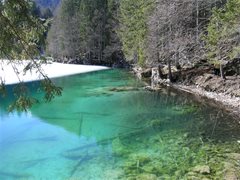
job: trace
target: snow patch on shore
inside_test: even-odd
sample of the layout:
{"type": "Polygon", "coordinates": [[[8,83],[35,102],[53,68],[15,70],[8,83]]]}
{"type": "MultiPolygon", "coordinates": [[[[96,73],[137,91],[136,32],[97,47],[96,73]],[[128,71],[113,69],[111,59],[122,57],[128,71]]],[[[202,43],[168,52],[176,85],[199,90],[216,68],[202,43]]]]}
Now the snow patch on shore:
{"type": "MultiPolygon", "coordinates": [[[[18,61],[0,60],[0,81],[4,82],[7,85],[20,83],[18,82],[26,82],[35,81],[43,79],[43,77],[36,67],[26,72],[24,72],[24,68],[32,61],[23,60],[25,61],[18,61]]],[[[110,69],[107,67],[101,66],[85,65],[81,65],[65,64],[53,62],[52,63],[44,64],[41,65],[41,71],[50,78],[53,78],[65,76],[78,74],[96,71],[110,69]]]]}

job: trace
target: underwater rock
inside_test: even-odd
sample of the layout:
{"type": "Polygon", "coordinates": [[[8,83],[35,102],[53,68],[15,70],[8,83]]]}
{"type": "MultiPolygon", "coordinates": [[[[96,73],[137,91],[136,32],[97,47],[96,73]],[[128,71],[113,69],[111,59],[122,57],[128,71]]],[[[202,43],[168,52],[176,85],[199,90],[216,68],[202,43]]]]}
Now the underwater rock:
{"type": "MultiPolygon", "coordinates": [[[[143,165],[144,167],[146,163],[147,164],[151,161],[150,157],[147,154],[141,153],[137,154],[133,154],[129,155],[128,160],[123,166],[123,169],[126,175],[132,175],[136,174],[135,175],[140,173],[147,172],[143,169],[143,165]]],[[[150,173],[152,172],[148,172],[146,173],[150,173]]]]}
{"type": "Polygon", "coordinates": [[[183,138],[189,138],[190,136],[190,134],[188,133],[184,133],[183,136],[183,138]]]}
{"type": "Polygon", "coordinates": [[[169,180],[176,179],[172,177],[167,174],[165,174],[161,176],[157,179],[160,180],[169,180]]]}
{"type": "Polygon", "coordinates": [[[152,173],[156,172],[155,167],[151,165],[146,165],[142,168],[144,172],[148,173],[152,173]]]}
{"type": "MultiPolygon", "coordinates": [[[[224,180],[238,180],[238,178],[235,168],[234,164],[228,162],[224,162],[224,166],[223,177],[224,180]]],[[[233,154],[235,154],[234,152],[233,154]]]]}
{"type": "Polygon", "coordinates": [[[145,174],[141,174],[136,177],[136,180],[157,180],[158,179],[156,175],[154,174],[149,174],[143,173],[145,174]]]}
{"type": "Polygon", "coordinates": [[[240,161],[240,154],[238,153],[231,153],[227,154],[227,157],[234,160],[239,161],[240,161]]]}
{"type": "Polygon", "coordinates": [[[151,159],[148,154],[140,153],[138,154],[134,154],[131,158],[137,162],[138,161],[140,165],[143,165],[151,161],[151,159]]]}
{"type": "Polygon", "coordinates": [[[84,157],[84,152],[75,151],[73,152],[65,152],[61,154],[63,157],[71,160],[78,160],[84,157]]]}
{"type": "Polygon", "coordinates": [[[159,175],[163,175],[161,174],[166,173],[166,169],[164,168],[162,163],[161,160],[154,158],[154,160],[146,164],[142,167],[142,170],[147,173],[159,175]]]}
{"type": "Polygon", "coordinates": [[[152,129],[157,129],[161,127],[162,123],[162,120],[158,119],[153,119],[155,120],[151,120],[149,126],[150,124],[150,127],[154,128],[152,129]]]}
{"type": "Polygon", "coordinates": [[[127,174],[131,174],[136,173],[137,169],[138,171],[137,162],[131,161],[129,161],[127,162],[123,165],[123,169],[126,175],[127,174]]]}
{"type": "Polygon", "coordinates": [[[224,176],[223,179],[226,180],[238,180],[238,178],[236,174],[236,171],[233,169],[229,169],[224,172],[224,176]]]}
{"type": "Polygon", "coordinates": [[[123,156],[121,157],[128,155],[129,151],[121,142],[120,138],[117,138],[113,140],[112,143],[112,151],[114,155],[119,156],[123,156]]]}
{"type": "Polygon", "coordinates": [[[109,88],[108,90],[114,92],[118,92],[131,91],[137,91],[140,89],[136,87],[111,87],[113,88],[109,88]]]}
{"type": "Polygon", "coordinates": [[[120,179],[121,176],[123,176],[123,170],[119,169],[113,170],[115,169],[108,169],[110,170],[106,170],[104,173],[104,176],[105,178],[110,180],[111,179],[120,179]]]}
{"type": "Polygon", "coordinates": [[[234,168],[234,164],[228,162],[224,162],[224,169],[230,169],[234,168]]]}
{"type": "Polygon", "coordinates": [[[201,178],[197,177],[197,174],[193,172],[189,172],[184,176],[187,177],[183,179],[192,180],[203,180],[201,178]]]}
{"type": "Polygon", "coordinates": [[[182,174],[181,170],[176,170],[178,171],[175,171],[174,175],[178,178],[179,178],[183,175],[182,174]]]}
{"type": "Polygon", "coordinates": [[[183,115],[192,113],[198,111],[198,107],[195,105],[186,105],[184,106],[176,106],[172,107],[172,111],[176,114],[179,115],[183,115]]]}
{"type": "Polygon", "coordinates": [[[193,172],[199,173],[202,174],[210,174],[210,167],[206,165],[201,165],[203,166],[200,165],[198,165],[193,168],[193,172]]]}

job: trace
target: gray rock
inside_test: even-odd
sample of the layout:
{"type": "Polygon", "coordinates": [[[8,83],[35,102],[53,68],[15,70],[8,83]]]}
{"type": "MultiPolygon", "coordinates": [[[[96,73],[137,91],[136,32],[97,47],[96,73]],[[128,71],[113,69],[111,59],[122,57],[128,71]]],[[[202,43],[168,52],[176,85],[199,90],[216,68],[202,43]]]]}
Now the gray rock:
{"type": "Polygon", "coordinates": [[[193,169],[193,173],[194,172],[202,174],[210,174],[210,167],[206,165],[201,165],[203,166],[199,165],[197,167],[196,165],[193,169]]]}
{"type": "Polygon", "coordinates": [[[151,174],[143,173],[145,174],[141,174],[136,177],[136,180],[157,180],[157,176],[155,174],[151,174]]]}
{"type": "Polygon", "coordinates": [[[238,153],[230,153],[226,155],[228,156],[227,157],[234,160],[240,161],[240,154],[238,153]]]}
{"type": "MultiPolygon", "coordinates": [[[[224,166],[223,177],[224,180],[238,180],[237,172],[236,172],[234,164],[228,162],[224,162],[224,166]]],[[[236,157],[235,156],[238,157],[238,155],[236,156],[236,153],[232,153],[228,154],[232,157],[236,157]]]]}
{"type": "Polygon", "coordinates": [[[233,169],[227,169],[229,170],[225,170],[223,179],[226,180],[238,180],[238,178],[235,170],[233,169]]]}

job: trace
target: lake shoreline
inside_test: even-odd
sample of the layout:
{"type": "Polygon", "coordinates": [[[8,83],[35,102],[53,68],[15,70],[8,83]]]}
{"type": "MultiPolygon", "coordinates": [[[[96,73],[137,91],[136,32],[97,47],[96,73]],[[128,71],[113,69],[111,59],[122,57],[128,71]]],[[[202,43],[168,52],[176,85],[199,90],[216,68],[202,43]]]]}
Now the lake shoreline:
{"type": "Polygon", "coordinates": [[[225,110],[234,116],[238,118],[240,118],[240,98],[238,97],[233,97],[229,95],[221,93],[211,92],[209,92],[203,89],[193,85],[187,85],[189,86],[182,84],[172,84],[171,86],[182,91],[184,91],[188,93],[190,93],[196,96],[200,96],[202,98],[206,98],[212,101],[214,101],[214,105],[219,108],[220,107],[224,108],[225,110]]]}
{"type": "Polygon", "coordinates": [[[40,61],[36,61],[24,60],[20,61],[16,60],[12,61],[8,60],[0,60],[0,81],[1,81],[6,85],[16,84],[20,82],[27,82],[36,81],[44,79],[45,74],[49,79],[54,78],[66,76],[79,74],[96,71],[105,70],[110,69],[107,67],[103,66],[83,65],[65,64],[54,62],[42,63],[41,65],[40,61]]]}
{"type": "Polygon", "coordinates": [[[172,83],[167,79],[160,78],[158,72],[156,74],[157,68],[148,69],[136,68],[131,69],[135,75],[140,79],[145,80],[148,84],[147,89],[156,91],[160,90],[164,86],[169,86],[176,89],[192,94],[201,98],[206,98],[209,100],[213,101],[213,103],[216,107],[220,107],[224,109],[231,114],[239,119],[240,117],[240,91],[239,87],[240,81],[240,76],[229,76],[224,80],[220,77],[216,75],[212,74],[212,69],[207,68],[205,69],[188,69],[181,72],[176,72],[175,76],[181,77],[176,82],[172,83]]]}

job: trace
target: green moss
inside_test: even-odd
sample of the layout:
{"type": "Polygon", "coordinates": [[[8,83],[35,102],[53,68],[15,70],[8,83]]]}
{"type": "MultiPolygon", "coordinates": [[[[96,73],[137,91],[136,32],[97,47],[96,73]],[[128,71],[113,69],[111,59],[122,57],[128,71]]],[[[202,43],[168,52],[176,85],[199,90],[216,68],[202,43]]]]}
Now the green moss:
{"type": "Polygon", "coordinates": [[[119,138],[117,138],[113,140],[112,143],[112,152],[114,155],[123,157],[124,156],[128,156],[128,155],[130,151],[127,147],[124,146],[119,138]]]}
{"type": "Polygon", "coordinates": [[[149,124],[151,128],[152,127],[154,129],[159,129],[163,123],[162,120],[158,119],[153,119],[155,120],[151,120],[149,124]]]}

